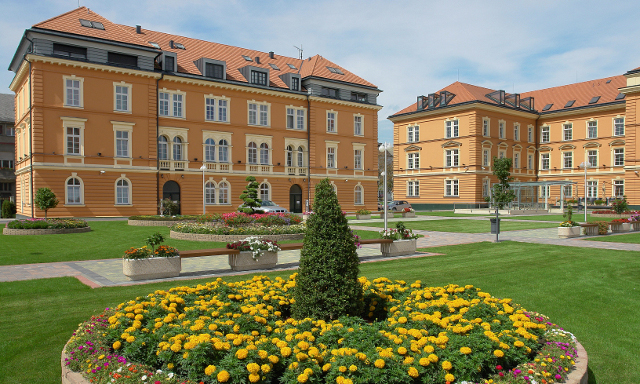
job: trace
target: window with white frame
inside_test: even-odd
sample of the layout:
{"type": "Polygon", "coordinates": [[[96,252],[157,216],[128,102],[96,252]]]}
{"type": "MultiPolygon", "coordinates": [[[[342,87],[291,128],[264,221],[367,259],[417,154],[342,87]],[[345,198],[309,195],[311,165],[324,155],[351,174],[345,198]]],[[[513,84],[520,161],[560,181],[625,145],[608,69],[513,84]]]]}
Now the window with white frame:
{"type": "Polygon", "coordinates": [[[408,152],[407,163],[407,169],[419,169],[419,162],[420,164],[419,157],[419,153],[417,152],[410,152],[409,154],[408,152]]]}
{"type": "Polygon", "coordinates": [[[327,168],[336,168],[336,148],[334,147],[328,147],[327,150],[327,168]]]}
{"type": "Polygon", "coordinates": [[[123,178],[119,178],[116,183],[116,205],[127,205],[131,204],[130,199],[130,186],[128,181],[123,178]]]}
{"type": "Polygon", "coordinates": [[[621,198],[624,196],[624,180],[613,180],[614,197],[621,198]]]}
{"type": "Polygon", "coordinates": [[[81,155],[81,128],[77,127],[66,127],[66,155],[81,155]]]}
{"type": "Polygon", "coordinates": [[[459,184],[457,179],[453,180],[446,180],[445,187],[445,196],[458,196],[459,194],[459,184]]]}
{"type": "Polygon", "coordinates": [[[514,152],[513,163],[513,168],[515,169],[519,169],[520,167],[520,155],[518,152],[514,152]]]}
{"type": "Polygon", "coordinates": [[[458,159],[459,155],[458,153],[458,149],[454,149],[452,150],[446,150],[446,167],[457,167],[458,165],[458,159]]]}
{"type": "Polygon", "coordinates": [[[357,205],[362,205],[363,203],[363,187],[360,185],[356,185],[354,189],[354,204],[357,205]]]}
{"type": "Polygon", "coordinates": [[[592,139],[594,139],[598,137],[597,128],[597,121],[588,121],[587,124],[587,138],[592,139]]]}
{"type": "Polygon", "coordinates": [[[625,133],[624,118],[615,118],[614,121],[614,136],[621,136],[625,135],[625,133]]]}
{"type": "Polygon", "coordinates": [[[548,185],[543,185],[545,186],[540,186],[540,197],[549,197],[550,195],[550,186],[548,185]]]}
{"type": "Polygon", "coordinates": [[[266,143],[262,143],[260,146],[260,164],[265,165],[266,165],[270,164],[269,159],[270,158],[269,153],[269,145],[266,143]]]}
{"type": "Polygon", "coordinates": [[[116,157],[122,157],[127,158],[131,157],[130,152],[130,142],[129,131],[119,130],[115,130],[116,148],[116,157]]]}
{"type": "Polygon", "coordinates": [[[304,148],[301,146],[298,147],[297,155],[298,167],[303,167],[304,165],[304,148]]]}
{"type": "Polygon", "coordinates": [[[287,129],[291,129],[304,130],[305,128],[305,109],[303,108],[291,107],[287,107],[286,110],[287,114],[286,127],[287,129]]]}
{"type": "Polygon", "coordinates": [[[160,92],[158,97],[159,113],[160,116],[169,116],[169,108],[170,100],[169,102],[170,97],[169,93],[164,92],[160,92]]]}
{"type": "Polygon", "coordinates": [[[332,111],[327,111],[327,122],[326,131],[332,133],[338,132],[337,131],[336,123],[337,117],[337,113],[332,111]]]}
{"type": "Polygon", "coordinates": [[[544,153],[540,155],[540,169],[543,170],[549,170],[550,168],[550,154],[546,153],[544,153]]]}
{"type": "Polygon", "coordinates": [[[123,83],[114,83],[114,92],[115,96],[114,105],[114,110],[122,112],[131,112],[131,99],[130,95],[131,91],[131,85],[123,83]]]}
{"type": "Polygon", "coordinates": [[[490,150],[488,149],[483,149],[483,153],[482,162],[483,166],[489,166],[490,164],[490,150]]]}
{"type": "Polygon", "coordinates": [[[459,122],[458,118],[453,120],[449,120],[445,122],[445,137],[448,138],[454,138],[459,136],[459,122]]]}
{"type": "Polygon", "coordinates": [[[266,103],[248,102],[248,125],[266,126],[265,127],[269,126],[269,110],[270,104],[266,103]]]}
{"type": "Polygon", "coordinates": [[[173,160],[177,160],[178,161],[183,160],[183,144],[182,139],[178,136],[177,136],[173,138],[173,160]]]}
{"type": "Polygon", "coordinates": [[[292,145],[288,145],[286,149],[286,166],[289,167],[293,167],[294,162],[293,161],[294,153],[294,149],[292,145]]]}
{"type": "Polygon", "coordinates": [[[178,91],[170,91],[164,90],[159,92],[159,116],[181,118],[185,118],[184,108],[185,98],[186,93],[178,91]]]}
{"type": "Polygon", "coordinates": [[[488,179],[484,179],[482,185],[482,196],[484,197],[488,197],[490,194],[490,180],[488,179]]]}
{"type": "Polygon", "coordinates": [[[514,139],[515,141],[519,141],[520,139],[520,125],[516,123],[514,125],[514,139]]]}
{"type": "Polygon", "coordinates": [[[550,127],[548,126],[542,126],[541,129],[540,142],[542,143],[546,143],[550,142],[550,127]]]}
{"type": "Polygon", "coordinates": [[[355,149],[354,152],[354,169],[362,170],[363,169],[362,160],[362,150],[360,149],[355,149]]]}
{"type": "Polygon", "coordinates": [[[499,121],[499,137],[500,139],[504,139],[505,137],[505,122],[503,121],[499,121]]]}
{"type": "Polygon", "coordinates": [[[487,118],[483,118],[483,136],[488,137],[490,136],[490,120],[487,118]]]}
{"type": "Polygon", "coordinates": [[[72,177],[67,180],[66,185],[66,204],[83,204],[82,191],[82,185],[80,179],[76,177],[72,177]]]}
{"type": "Polygon", "coordinates": [[[615,148],[614,151],[614,166],[624,166],[624,148],[615,148]]]}
{"type": "Polygon", "coordinates": [[[205,203],[211,205],[215,204],[216,203],[215,194],[215,190],[216,188],[214,183],[210,181],[205,184],[205,203]]]}
{"type": "Polygon", "coordinates": [[[363,130],[363,116],[361,115],[354,115],[354,135],[357,136],[362,136],[364,135],[363,130]]]}
{"type": "Polygon", "coordinates": [[[269,200],[270,200],[270,189],[269,184],[265,183],[262,183],[260,186],[259,191],[260,189],[260,198],[262,201],[269,200]]]}
{"type": "Polygon", "coordinates": [[[596,150],[589,150],[587,153],[589,167],[598,167],[598,151],[596,150]]]}
{"type": "Polygon", "coordinates": [[[572,124],[570,123],[565,123],[567,124],[563,124],[563,139],[564,141],[568,141],[572,140],[572,124]]]}
{"type": "Polygon", "coordinates": [[[531,170],[533,170],[533,155],[529,154],[528,157],[528,163],[527,168],[531,170]]]}
{"type": "Polygon", "coordinates": [[[214,139],[210,138],[209,138],[205,140],[205,162],[215,162],[215,143],[214,139]]]}
{"type": "Polygon", "coordinates": [[[168,146],[168,140],[166,136],[162,135],[158,137],[158,156],[159,160],[167,160],[169,159],[168,146]]]}
{"type": "Polygon", "coordinates": [[[221,204],[229,204],[229,184],[225,181],[219,183],[218,188],[218,203],[221,204]]]}
{"type": "Polygon", "coordinates": [[[228,113],[229,99],[222,97],[215,97],[210,95],[205,97],[205,120],[213,122],[228,122],[228,113]]]}
{"type": "Polygon", "coordinates": [[[173,103],[173,116],[182,118],[183,116],[183,96],[184,95],[175,93],[172,95],[173,103]]]}
{"type": "Polygon", "coordinates": [[[567,185],[563,186],[563,193],[564,197],[571,197],[572,195],[572,186],[570,185],[567,185]]]}
{"type": "Polygon", "coordinates": [[[255,142],[251,142],[247,145],[248,149],[247,156],[248,156],[247,163],[252,164],[257,164],[257,145],[255,142]]]}
{"type": "Polygon", "coordinates": [[[501,159],[505,158],[506,156],[506,150],[498,150],[498,158],[501,159]]]}
{"type": "Polygon", "coordinates": [[[573,168],[573,152],[563,152],[563,168],[568,169],[573,168]]]}
{"type": "Polygon", "coordinates": [[[410,142],[418,142],[419,140],[419,126],[409,126],[407,129],[407,141],[410,142]]]}
{"type": "Polygon", "coordinates": [[[532,143],[533,141],[533,128],[534,127],[530,126],[528,128],[528,142],[532,143]]]}
{"type": "Polygon", "coordinates": [[[590,181],[587,181],[587,198],[597,198],[598,196],[598,181],[592,181],[594,180],[590,181]]]}
{"type": "Polygon", "coordinates": [[[70,77],[64,77],[64,81],[65,85],[64,90],[65,90],[64,101],[65,99],[64,105],[71,107],[83,107],[83,78],[77,78],[73,76],[70,77]]]}
{"type": "Polygon", "coordinates": [[[223,163],[229,163],[229,144],[227,140],[225,139],[220,139],[218,143],[218,162],[223,163]]]}
{"type": "Polygon", "coordinates": [[[419,181],[409,181],[408,183],[407,192],[407,196],[410,197],[419,197],[420,192],[419,189],[419,181]]]}

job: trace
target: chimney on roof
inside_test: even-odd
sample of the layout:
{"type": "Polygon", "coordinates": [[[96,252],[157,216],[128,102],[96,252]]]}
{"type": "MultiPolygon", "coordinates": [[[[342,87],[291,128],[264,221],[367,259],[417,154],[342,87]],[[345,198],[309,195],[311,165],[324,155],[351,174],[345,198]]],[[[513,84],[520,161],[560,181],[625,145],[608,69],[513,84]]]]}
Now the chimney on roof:
{"type": "Polygon", "coordinates": [[[275,55],[273,51],[270,51],[269,54],[269,58],[271,59],[275,59],[275,55]]]}
{"type": "Polygon", "coordinates": [[[174,41],[172,40],[170,40],[170,48],[174,49],[174,41]]]}
{"type": "Polygon", "coordinates": [[[136,33],[138,34],[142,34],[142,29],[140,25],[136,25],[136,33]]]}
{"type": "Polygon", "coordinates": [[[260,57],[258,56],[255,57],[255,62],[258,64],[260,64],[260,57]]]}

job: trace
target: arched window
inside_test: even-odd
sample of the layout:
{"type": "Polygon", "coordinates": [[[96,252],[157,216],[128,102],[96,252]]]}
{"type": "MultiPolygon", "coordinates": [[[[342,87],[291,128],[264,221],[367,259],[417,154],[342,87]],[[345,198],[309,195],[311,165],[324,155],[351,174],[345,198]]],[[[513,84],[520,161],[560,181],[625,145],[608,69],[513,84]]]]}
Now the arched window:
{"type": "Polygon", "coordinates": [[[205,141],[205,161],[208,162],[215,162],[215,141],[210,138],[205,141]]]}
{"type": "Polygon", "coordinates": [[[248,163],[251,164],[257,164],[257,146],[255,142],[250,142],[248,145],[248,163]]]}
{"type": "Polygon", "coordinates": [[[219,204],[229,204],[229,184],[226,182],[222,182],[219,184],[218,195],[218,199],[219,204]]]}
{"type": "Polygon", "coordinates": [[[298,147],[297,157],[298,167],[303,167],[304,165],[304,148],[301,146],[298,147]]]}
{"type": "Polygon", "coordinates": [[[183,155],[182,152],[182,140],[180,137],[176,136],[173,140],[173,160],[178,160],[176,161],[182,160],[183,155]]]}
{"type": "Polygon", "coordinates": [[[286,159],[286,163],[287,167],[293,167],[293,150],[294,152],[293,146],[289,145],[288,147],[287,145],[286,159]]]}
{"type": "Polygon", "coordinates": [[[262,183],[260,186],[260,199],[264,201],[265,200],[270,200],[270,193],[269,184],[265,183],[262,183]]]}
{"type": "Polygon", "coordinates": [[[331,184],[332,186],[333,191],[336,193],[336,196],[338,192],[337,187],[335,184],[331,184]]]}
{"type": "Polygon", "coordinates": [[[222,163],[227,163],[229,162],[228,155],[228,142],[223,139],[218,142],[219,146],[218,161],[222,163]]]}
{"type": "Polygon", "coordinates": [[[73,177],[67,180],[67,189],[66,204],[82,204],[81,185],[81,181],[77,178],[73,177]]]}
{"type": "Polygon", "coordinates": [[[166,137],[164,136],[160,136],[158,140],[158,158],[161,160],[168,160],[168,141],[166,137]]]}
{"type": "Polygon", "coordinates": [[[363,203],[363,190],[362,186],[358,185],[357,185],[354,190],[354,204],[358,205],[362,205],[363,203]]]}
{"type": "Polygon", "coordinates": [[[269,148],[268,144],[264,143],[263,142],[260,146],[260,163],[265,165],[269,164],[269,148]]]}
{"type": "Polygon", "coordinates": [[[215,204],[215,184],[212,182],[207,182],[205,185],[205,204],[215,204]]]}
{"type": "Polygon", "coordinates": [[[119,179],[116,183],[116,204],[121,205],[126,205],[130,204],[130,191],[129,182],[125,179],[119,179]]]}

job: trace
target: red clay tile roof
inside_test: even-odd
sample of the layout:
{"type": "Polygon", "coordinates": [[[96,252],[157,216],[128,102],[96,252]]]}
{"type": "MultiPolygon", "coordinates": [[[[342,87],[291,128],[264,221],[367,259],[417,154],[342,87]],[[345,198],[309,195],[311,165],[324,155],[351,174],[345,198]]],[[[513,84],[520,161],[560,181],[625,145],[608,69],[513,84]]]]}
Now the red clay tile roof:
{"type": "MultiPolygon", "coordinates": [[[[496,90],[459,82],[456,82],[436,92],[439,93],[443,91],[447,91],[456,95],[447,105],[454,105],[471,101],[483,101],[492,103],[496,103],[484,95],[494,92],[496,90]]],[[[417,102],[394,114],[393,116],[417,111],[417,102]]]]}
{"type": "Polygon", "coordinates": [[[300,73],[302,78],[311,76],[341,81],[376,88],[377,86],[361,78],[349,71],[318,55],[304,60],[279,55],[275,55],[275,59],[270,59],[268,53],[175,35],[143,29],[141,34],[137,33],[135,27],[126,26],[113,23],[85,7],[81,7],[74,10],[34,25],[33,27],[86,36],[149,47],[154,48],[148,42],[153,42],[159,44],[161,50],[175,52],[177,56],[178,72],[196,75],[201,75],[194,62],[203,57],[211,59],[225,61],[227,66],[227,79],[243,82],[248,82],[238,69],[248,65],[268,69],[270,73],[270,87],[288,88],[279,76],[286,73],[300,73]],[[104,26],[104,30],[80,26],[79,19],[102,22],[104,26]],[[170,48],[170,40],[184,45],[186,49],[170,48]],[[340,69],[343,75],[333,73],[326,68],[328,66],[340,69]],[[242,55],[253,58],[252,62],[245,60],[242,55]],[[280,70],[273,69],[269,63],[276,65],[280,70]],[[260,64],[255,62],[255,57],[260,57],[260,64]],[[296,69],[290,68],[287,64],[292,64],[296,69]]]}

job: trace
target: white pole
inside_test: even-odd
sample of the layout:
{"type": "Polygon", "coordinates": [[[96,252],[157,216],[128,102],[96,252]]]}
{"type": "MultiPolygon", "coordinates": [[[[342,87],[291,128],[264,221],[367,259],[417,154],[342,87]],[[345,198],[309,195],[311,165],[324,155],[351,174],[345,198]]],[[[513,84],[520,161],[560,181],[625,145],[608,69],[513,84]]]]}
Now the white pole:
{"type": "Polygon", "coordinates": [[[586,224],[587,222],[587,168],[588,166],[586,162],[582,163],[584,164],[585,186],[585,192],[584,211],[585,209],[584,216],[584,220],[586,224]]]}
{"type": "Polygon", "coordinates": [[[203,215],[206,215],[206,197],[205,178],[205,174],[206,166],[204,163],[200,169],[201,171],[202,169],[202,175],[203,195],[203,215]]]}
{"type": "Polygon", "coordinates": [[[384,165],[385,169],[384,176],[384,228],[385,232],[386,232],[388,228],[388,224],[387,209],[388,209],[387,202],[387,144],[385,141],[384,146],[384,165]]]}

